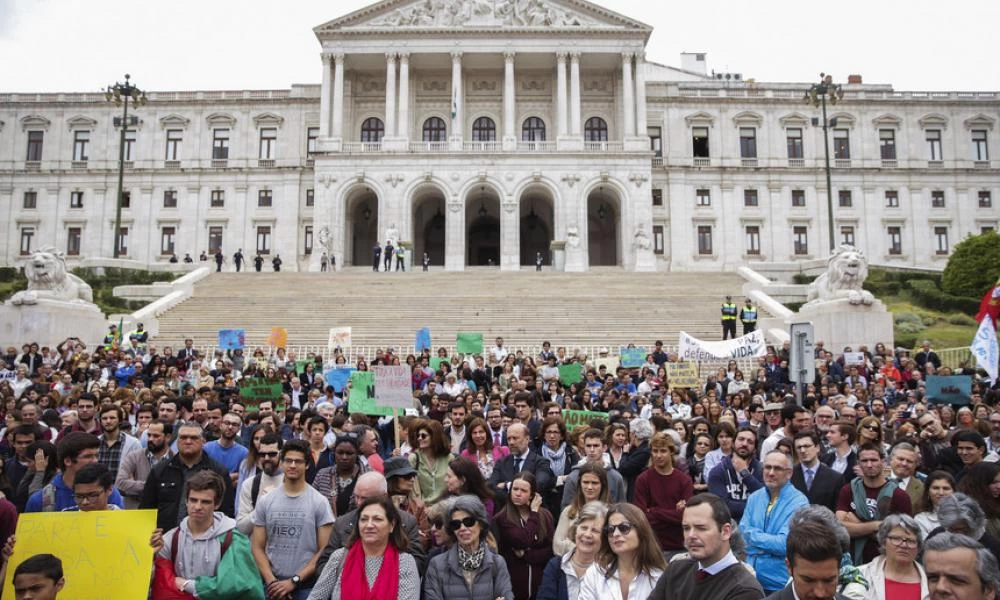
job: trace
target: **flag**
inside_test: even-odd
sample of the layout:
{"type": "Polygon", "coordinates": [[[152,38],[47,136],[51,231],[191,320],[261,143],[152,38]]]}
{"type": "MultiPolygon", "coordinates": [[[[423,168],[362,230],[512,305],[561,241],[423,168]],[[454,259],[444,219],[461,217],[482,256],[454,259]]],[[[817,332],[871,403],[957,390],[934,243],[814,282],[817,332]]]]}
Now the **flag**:
{"type": "Polygon", "coordinates": [[[980,322],[980,326],[970,347],[971,351],[980,367],[986,371],[991,381],[998,378],[998,360],[1000,360],[1000,347],[998,343],[996,327],[992,318],[987,313],[980,322]]]}
{"type": "Polygon", "coordinates": [[[988,315],[995,327],[1000,319],[1000,280],[995,284],[991,289],[987,291],[982,300],[979,312],[976,316],[976,320],[980,322],[988,315]]]}
{"type": "Polygon", "coordinates": [[[123,324],[123,318],[121,318],[117,330],[117,336],[113,343],[115,348],[121,347],[124,335],[123,324]]]}

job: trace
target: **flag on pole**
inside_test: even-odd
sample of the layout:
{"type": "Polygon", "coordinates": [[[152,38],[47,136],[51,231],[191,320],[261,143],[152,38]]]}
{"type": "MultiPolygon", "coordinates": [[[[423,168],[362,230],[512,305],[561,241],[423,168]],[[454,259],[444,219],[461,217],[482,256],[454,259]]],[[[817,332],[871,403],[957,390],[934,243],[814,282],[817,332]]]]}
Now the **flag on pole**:
{"type": "Polygon", "coordinates": [[[982,322],[983,318],[988,315],[990,317],[995,328],[1000,320],[1000,278],[997,282],[989,291],[988,289],[981,302],[980,310],[976,316],[977,321],[982,322]]]}
{"type": "Polygon", "coordinates": [[[117,329],[117,336],[114,342],[114,348],[120,348],[122,344],[124,335],[123,322],[123,318],[121,318],[117,329]]]}
{"type": "Polygon", "coordinates": [[[992,318],[987,314],[981,319],[980,326],[970,347],[971,351],[980,367],[986,371],[991,381],[998,378],[998,360],[1000,360],[1000,347],[998,343],[996,327],[992,318]]]}

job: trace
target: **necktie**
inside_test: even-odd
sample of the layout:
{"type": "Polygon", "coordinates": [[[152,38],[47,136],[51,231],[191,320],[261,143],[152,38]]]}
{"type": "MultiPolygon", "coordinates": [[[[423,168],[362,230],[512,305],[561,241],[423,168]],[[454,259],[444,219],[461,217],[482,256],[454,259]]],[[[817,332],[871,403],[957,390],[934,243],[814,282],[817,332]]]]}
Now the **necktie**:
{"type": "Polygon", "coordinates": [[[519,457],[514,459],[514,473],[516,474],[520,472],[523,459],[519,457]]]}
{"type": "Polygon", "coordinates": [[[711,576],[708,572],[702,569],[700,569],[696,572],[695,576],[697,581],[702,581],[706,579],[711,576]]]}
{"type": "Polygon", "coordinates": [[[813,481],[814,474],[813,469],[807,468],[805,471],[805,482],[807,490],[811,490],[811,486],[813,481]]]}
{"type": "Polygon", "coordinates": [[[500,446],[501,444],[501,437],[499,433],[494,433],[493,442],[494,446],[500,446]]]}

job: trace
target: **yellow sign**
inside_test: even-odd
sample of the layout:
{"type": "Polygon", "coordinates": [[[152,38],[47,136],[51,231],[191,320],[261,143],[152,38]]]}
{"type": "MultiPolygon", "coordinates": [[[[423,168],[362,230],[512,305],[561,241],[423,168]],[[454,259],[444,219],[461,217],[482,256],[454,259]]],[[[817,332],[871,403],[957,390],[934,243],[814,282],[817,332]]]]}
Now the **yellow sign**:
{"type": "Polygon", "coordinates": [[[48,553],[61,559],[66,583],[60,597],[77,600],[106,600],[145,599],[148,595],[154,555],[148,541],[156,525],[156,510],[123,510],[119,511],[25,513],[20,515],[17,526],[15,550],[9,561],[3,592],[3,598],[14,598],[13,585],[13,574],[17,566],[26,559],[37,554],[48,553]]]}
{"type": "Polygon", "coordinates": [[[700,380],[696,363],[688,362],[681,362],[677,363],[665,363],[667,378],[671,388],[685,388],[696,389],[700,387],[700,380]]]}
{"type": "Polygon", "coordinates": [[[278,327],[272,327],[268,340],[268,346],[283,347],[287,346],[288,332],[286,328],[278,327]]]}

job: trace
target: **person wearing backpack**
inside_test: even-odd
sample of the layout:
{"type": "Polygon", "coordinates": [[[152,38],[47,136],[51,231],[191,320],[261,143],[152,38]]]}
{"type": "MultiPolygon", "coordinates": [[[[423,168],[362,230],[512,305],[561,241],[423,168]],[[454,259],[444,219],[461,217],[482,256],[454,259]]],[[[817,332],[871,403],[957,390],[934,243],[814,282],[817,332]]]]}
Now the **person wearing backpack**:
{"type": "Polygon", "coordinates": [[[284,476],[280,467],[279,454],[284,441],[278,433],[268,433],[261,438],[258,456],[261,466],[254,477],[246,479],[240,487],[239,494],[237,517],[237,529],[249,537],[253,531],[253,514],[259,500],[272,490],[282,485],[284,476]]]}
{"type": "MultiPolygon", "coordinates": [[[[78,505],[74,497],[73,487],[76,475],[80,469],[89,464],[97,463],[99,448],[102,442],[96,435],[75,431],[61,435],[56,446],[58,460],[61,468],[59,473],[45,486],[31,495],[28,499],[24,512],[46,512],[61,511],[78,505]]],[[[108,502],[123,509],[123,500],[117,489],[112,489],[108,502]]]]}
{"type": "Polygon", "coordinates": [[[162,529],[155,529],[149,541],[156,553],[152,599],[157,600],[171,598],[197,598],[201,600],[264,600],[264,595],[248,538],[236,529],[236,521],[218,510],[226,494],[226,483],[221,475],[211,470],[201,470],[191,475],[185,484],[184,497],[187,515],[178,526],[164,533],[162,529]]]}

